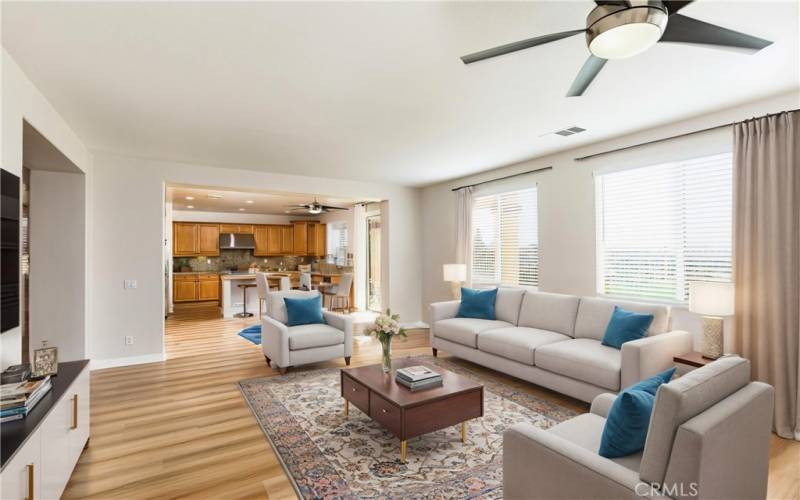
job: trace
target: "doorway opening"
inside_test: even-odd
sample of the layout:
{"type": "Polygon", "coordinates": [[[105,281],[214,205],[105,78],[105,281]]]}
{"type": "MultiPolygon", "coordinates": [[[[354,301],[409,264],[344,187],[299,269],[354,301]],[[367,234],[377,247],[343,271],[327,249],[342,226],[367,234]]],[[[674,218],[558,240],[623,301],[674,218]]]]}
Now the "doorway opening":
{"type": "Polygon", "coordinates": [[[381,296],[381,214],[366,216],[367,234],[367,306],[368,310],[376,312],[381,312],[382,303],[381,296]]]}

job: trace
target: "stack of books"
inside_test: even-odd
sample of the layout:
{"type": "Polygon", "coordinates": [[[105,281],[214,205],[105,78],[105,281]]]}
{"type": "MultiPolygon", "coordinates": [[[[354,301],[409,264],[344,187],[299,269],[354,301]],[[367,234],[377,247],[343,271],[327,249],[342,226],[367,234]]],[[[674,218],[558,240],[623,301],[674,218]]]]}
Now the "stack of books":
{"type": "Polygon", "coordinates": [[[408,388],[412,392],[437,387],[441,387],[443,384],[442,376],[438,373],[425,366],[414,366],[410,367],[402,368],[396,370],[396,382],[408,388]]]}
{"type": "Polygon", "coordinates": [[[0,423],[7,422],[24,418],[46,394],[50,391],[52,386],[50,376],[41,379],[5,384],[0,386],[0,423]]]}

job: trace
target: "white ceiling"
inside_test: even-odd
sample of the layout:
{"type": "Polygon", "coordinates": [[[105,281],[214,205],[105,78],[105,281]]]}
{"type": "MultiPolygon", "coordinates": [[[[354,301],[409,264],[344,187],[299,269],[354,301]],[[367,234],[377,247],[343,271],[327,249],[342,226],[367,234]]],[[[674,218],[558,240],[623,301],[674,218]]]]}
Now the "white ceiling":
{"type": "Polygon", "coordinates": [[[583,98],[563,97],[588,54],[582,35],[466,67],[458,56],[496,45],[533,36],[583,27],[592,2],[579,0],[557,2],[284,2],[280,3],[100,2],[2,2],[2,44],[90,147],[141,156],[285,173],[377,180],[420,185],[475,172],[795,89],[800,86],[798,2],[698,0],[681,13],[776,42],[756,55],[663,43],[634,58],[610,62],[583,98]],[[574,124],[589,130],[569,138],[541,135],[574,124]]]}
{"type": "MultiPolygon", "coordinates": [[[[173,202],[173,208],[177,210],[190,210],[208,212],[219,212],[284,215],[289,205],[309,204],[316,198],[318,202],[324,205],[351,208],[355,203],[368,200],[360,200],[301,194],[232,191],[191,186],[167,186],[167,200],[173,202]],[[209,195],[223,196],[219,198],[208,197],[209,195]],[[194,198],[189,201],[188,197],[194,198]]],[[[292,212],[291,215],[305,215],[304,212],[292,212]]]]}

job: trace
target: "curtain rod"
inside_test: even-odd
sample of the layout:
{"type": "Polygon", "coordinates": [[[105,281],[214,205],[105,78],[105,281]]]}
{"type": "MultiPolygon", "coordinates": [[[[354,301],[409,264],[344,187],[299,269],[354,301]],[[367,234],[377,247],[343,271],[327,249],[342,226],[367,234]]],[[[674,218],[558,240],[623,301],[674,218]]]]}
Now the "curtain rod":
{"type": "Polygon", "coordinates": [[[549,166],[522,172],[513,174],[489,180],[479,182],[472,184],[460,186],[456,188],[451,189],[451,191],[455,191],[469,187],[473,187],[489,183],[507,179],[512,178],[523,175],[544,171],[550,170],[554,167],[549,166]]]}
{"type": "Polygon", "coordinates": [[[714,126],[694,131],[649,141],[633,145],[618,148],[601,152],[588,155],[581,157],[574,158],[575,161],[582,161],[605,155],[639,147],[685,137],[715,130],[735,125],[737,123],[742,123],[759,118],[763,118],[788,113],[800,111],[800,109],[792,109],[794,110],[783,111],[776,113],[772,113],[765,115],[762,117],[752,118],[738,122],[733,122],[714,126]]]}

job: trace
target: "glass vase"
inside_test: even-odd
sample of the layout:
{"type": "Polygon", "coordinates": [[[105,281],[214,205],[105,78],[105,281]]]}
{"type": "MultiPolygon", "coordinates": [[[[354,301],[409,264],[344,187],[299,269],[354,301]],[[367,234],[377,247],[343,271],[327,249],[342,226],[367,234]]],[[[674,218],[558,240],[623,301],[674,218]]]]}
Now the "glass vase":
{"type": "Polygon", "coordinates": [[[381,340],[382,352],[382,368],[384,373],[388,373],[392,370],[391,347],[391,337],[389,337],[384,340],[381,340]]]}

